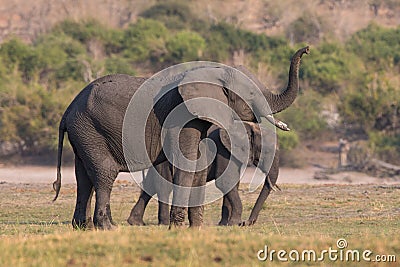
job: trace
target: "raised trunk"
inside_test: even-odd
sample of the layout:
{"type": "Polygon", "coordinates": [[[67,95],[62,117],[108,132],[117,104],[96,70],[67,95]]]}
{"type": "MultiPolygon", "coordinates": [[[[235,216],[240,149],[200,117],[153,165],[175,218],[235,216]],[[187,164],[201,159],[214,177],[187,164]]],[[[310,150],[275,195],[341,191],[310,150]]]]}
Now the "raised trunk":
{"type": "MultiPolygon", "coordinates": [[[[297,96],[299,88],[299,70],[302,54],[309,54],[309,48],[308,46],[298,50],[293,56],[291,60],[290,70],[289,71],[288,84],[285,90],[278,94],[274,94],[269,90],[248,70],[242,66],[238,66],[237,69],[247,75],[261,90],[266,99],[269,104],[272,114],[277,113],[285,109],[291,105],[294,101],[297,96]]],[[[270,114],[259,114],[265,116],[270,114]]]]}
{"type": "Polygon", "coordinates": [[[287,108],[293,103],[297,96],[299,88],[299,69],[302,55],[306,53],[307,55],[309,52],[309,46],[301,49],[296,52],[292,58],[289,72],[288,83],[287,88],[279,94],[274,94],[268,90],[262,91],[267,100],[270,106],[272,113],[276,113],[281,111],[287,108]]]}

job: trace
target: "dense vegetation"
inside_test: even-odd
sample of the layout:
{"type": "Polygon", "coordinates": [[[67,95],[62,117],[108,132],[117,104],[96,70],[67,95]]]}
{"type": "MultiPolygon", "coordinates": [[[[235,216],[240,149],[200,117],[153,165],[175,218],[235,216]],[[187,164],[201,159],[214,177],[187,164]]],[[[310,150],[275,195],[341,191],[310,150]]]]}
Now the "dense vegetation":
{"type": "MultiPolygon", "coordinates": [[[[285,86],[290,57],[295,50],[304,44],[298,43],[291,45],[287,37],[271,37],[241,29],[225,23],[210,23],[200,20],[186,5],[177,3],[167,4],[160,3],[154,6],[143,13],[138,21],[125,29],[113,29],[93,20],[78,22],[68,20],[57,25],[48,33],[38,36],[34,43],[27,44],[16,38],[9,39],[0,45],[0,144],[8,144],[21,154],[46,154],[56,150],[58,122],[65,108],[76,94],[89,82],[99,76],[115,72],[141,75],[146,75],[176,63],[195,60],[208,60],[232,63],[233,55],[239,52],[245,55],[247,65],[256,72],[261,68],[267,68],[269,83],[285,86]]],[[[301,67],[301,95],[292,107],[279,115],[294,130],[289,134],[281,134],[281,146],[285,149],[291,149],[302,141],[332,136],[325,133],[339,134],[354,139],[368,137],[370,148],[385,160],[399,163],[400,149],[400,80],[398,74],[400,70],[400,28],[389,29],[373,24],[353,35],[343,44],[332,38],[321,39],[312,50],[312,55],[308,56],[301,67]],[[339,119],[333,118],[336,111],[339,119]]],[[[293,23],[293,29],[302,29],[301,37],[293,40],[307,42],[303,35],[314,39],[313,27],[301,27],[309,23],[305,17],[293,23]]]]}

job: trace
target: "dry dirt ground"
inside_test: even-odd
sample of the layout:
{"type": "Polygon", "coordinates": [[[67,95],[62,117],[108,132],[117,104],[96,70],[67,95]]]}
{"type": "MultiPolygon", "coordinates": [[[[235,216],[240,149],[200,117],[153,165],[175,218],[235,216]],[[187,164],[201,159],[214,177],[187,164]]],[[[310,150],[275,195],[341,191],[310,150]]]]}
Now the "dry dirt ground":
{"type": "MultiPolygon", "coordinates": [[[[372,177],[362,173],[354,172],[340,172],[330,176],[330,180],[320,180],[314,179],[314,174],[322,169],[315,167],[308,167],[301,169],[281,168],[278,180],[278,184],[389,184],[400,183],[400,179],[390,178],[380,178],[372,177]]],[[[15,183],[46,183],[50,184],[55,180],[56,174],[56,167],[26,166],[6,166],[0,167],[0,182],[15,183]]],[[[74,167],[62,167],[62,184],[75,183],[74,167]]],[[[252,168],[248,168],[241,182],[246,182],[250,181],[255,170],[252,168]]],[[[116,180],[125,181],[133,181],[132,177],[127,173],[121,173],[116,180]]],[[[133,174],[136,180],[141,180],[141,173],[139,172],[133,174]]],[[[255,175],[261,175],[258,171],[255,175]]]]}
{"type": "MultiPolygon", "coordinates": [[[[345,237],[350,249],[369,249],[376,255],[395,255],[395,260],[386,264],[378,263],[360,264],[366,266],[398,266],[400,251],[400,226],[400,181],[379,179],[356,173],[347,172],[330,175],[331,180],[319,180],[313,179],[315,172],[322,169],[314,167],[303,169],[290,169],[282,168],[278,183],[283,191],[273,192],[268,198],[260,213],[257,223],[251,227],[216,227],[220,218],[222,198],[204,206],[204,226],[201,231],[168,230],[168,226],[157,226],[157,203],[154,199],[150,201],[144,217],[145,227],[131,227],[126,221],[132,207],[139,197],[140,190],[128,174],[121,174],[114,184],[111,200],[113,218],[119,226],[117,230],[104,233],[100,231],[73,231],[71,225],[76,196],[76,190],[73,167],[63,167],[63,184],[58,200],[52,203],[54,195],[51,185],[55,177],[56,169],[49,167],[23,166],[25,167],[0,167],[0,266],[262,266],[270,264],[257,259],[257,251],[268,246],[275,249],[313,249],[320,251],[329,247],[335,247],[336,241],[345,237]]],[[[247,219],[260,191],[249,192],[243,182],[239,191],[243,204],[242,219],[247,219]]],[[[332,266],[333,262],[309,262],[299,262],[297,266],[332,266]]],[[[346,266],[359,266],[360,262],[347,262],[346,266]]],[[[249,169],[244,178],[248,181],[252,175],[249,169]]],[[[274,260],[273,265],[288,265],[274,260]]],[[[345,264],[340,262],[337,267],[345,264]]]]}

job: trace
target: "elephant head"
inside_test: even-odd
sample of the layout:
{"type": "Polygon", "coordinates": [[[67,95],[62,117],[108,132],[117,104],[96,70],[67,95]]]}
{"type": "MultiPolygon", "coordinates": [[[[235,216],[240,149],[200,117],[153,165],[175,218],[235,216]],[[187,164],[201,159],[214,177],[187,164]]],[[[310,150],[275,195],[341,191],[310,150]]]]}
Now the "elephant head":
{"type": "MultiPolygon", "coordinates": [[[[292,57],[290,67],[287,87],[280,94],[274,94],[263,85],[249,70],[242,66],[238,66],[236,69],[228,67],[202,67],[193,69],[186,72],[178,87],[179,92],[185,102],[186,101],[196,98],[202,97],[213,98],[226,104],[234,110],[237,114],[229,114],[233,118],[237,119],[237,115],[242,121],[251,121],[256,122],[259,117],[267,117],[272,114],[282,111],[291,105],[297,96],[299,87],[299,70],[302,54],[309,54],[309,47],[307,46],[297,51],[292,57]],[[269,104],[265,105],[265,100],[269,104]]],[[[207,111],[202,103],[190,103],[186,106],[191,114],[207,120],[207,111]]],[[[216,123],[214,120],[210,122],[216,123]]]]}
{"type": "MultiPolygon", "coordinates": [[[[275,152],[278,147],[276,140],[275,132],[269,129],[261,127],[258,123],[244,122],[244,125],[246,130],[247,136],[242,138],[247,138],[250,145],[250,149],[249,158],[246,164],[250,166],[252,165],[256,166],[265,173],[269,172],[273,158],[274,158],[275,152]]],[[[230,137],[228,133],[225,129],[220,129],[219,133],[221,142],[228,151],[231,152],[233,147],[237,147],[239,149],[244,149],[245,144],[241,143],[232,143],[230,137]]]]}
{"type": "MultiPolygon", "coordinates": [[[[232,139],[233,143],[247,143],[246,139],[243,133],[243,127],[239,124],[235,124],[234,121],[238,120],[254,122],[261,122],[260,117],[270,118],[272,114],[281,111],[291,105],[295,99],[297,95],[299,87],[299,69],[302,55],[310,53],[308,46],[297,51],[292,57],[290,67],[287,87],[279,94],[274,94],[259,82],[260,81],[244,67],[232,68],[225,66],[211,66],[199,67],[186,71],[183,76],[178,85],[178,91],[183,100],[188,111],[195,117],[211,122],[228,131],[232,139]]],[[[233,149],[232,154],[243,163],[248,157],[247,151],[233,149]]]]}

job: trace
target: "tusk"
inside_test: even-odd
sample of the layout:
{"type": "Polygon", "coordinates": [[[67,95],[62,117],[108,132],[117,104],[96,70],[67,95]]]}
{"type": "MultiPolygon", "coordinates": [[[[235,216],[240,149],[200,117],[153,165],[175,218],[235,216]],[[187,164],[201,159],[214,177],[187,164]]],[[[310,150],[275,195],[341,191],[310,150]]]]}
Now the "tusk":
{"type": "Polygon", "coordinates": [[[276,192],[277,191],[282,191],[280,187],[277,185],[273,185],[270,179],[270,177],[271,176],[267,175],[267,180],[268,184],[271,189],[271,190],[276,192]]]}
{"type": "Polygon", "coordinates": [[[272,191],[277,191],[275,187],[272,183],[270,179],[270,177],[271,176],[267,175],[267,180],[268,184],[272,191]]]}
{"type": "Polygon", "coordinates": [[[276,119],[271,115],[267,115],[266,118],[268,121],[278,128],[284,131],[290,131],[290,129],[287,124],[277,119],[276,119]]]}

